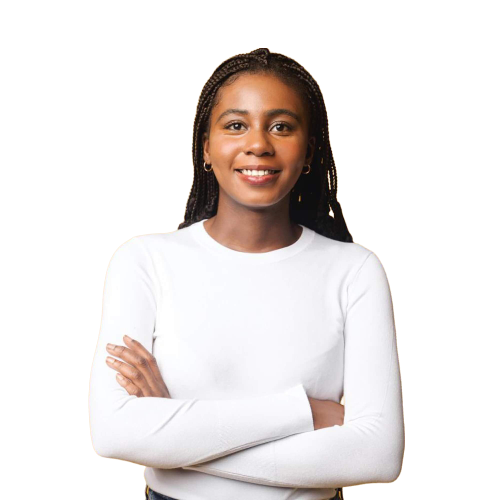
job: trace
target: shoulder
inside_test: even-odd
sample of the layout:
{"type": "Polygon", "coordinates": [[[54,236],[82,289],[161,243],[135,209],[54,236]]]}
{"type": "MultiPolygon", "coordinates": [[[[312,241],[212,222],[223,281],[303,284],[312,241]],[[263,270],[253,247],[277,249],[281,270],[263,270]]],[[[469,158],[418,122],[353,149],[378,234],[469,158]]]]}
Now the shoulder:
{"type": "Polygon", "coordinates": [[[112,256],[112,260],[122,259],[126,259],[134,261],[142,261],[146,260],[153,261],[159,256],[172,255],[177,250],[187,246],[192,245],[187,228],[175,230],[171,232],[142,234],[134,236],[119,245],[112,256]]]}
{"type": "Polygon", "coordinates": [[[373,252],[372,250],[358,243],[352,242],[345,242],[332,239],[315,232],[314,243],[314,248],[318,253],[323,254],[325,258],[330,259],[336,266],[340,266],[348,268],[356,267],[362,264],[373,252]]]}
{"type": "Polygon", "coordinates": [[[382,263],[375,251],[361,244],[353,242],[344,242],[332,239],[315,232],[314,245],[314,250],[318,253],[317,257],[326,260],[330,266],[338,271],[341,270],[347,284],[352,283],[359,274],[376,274],[380,277],[385,277],[385,271],[382,263]]]}

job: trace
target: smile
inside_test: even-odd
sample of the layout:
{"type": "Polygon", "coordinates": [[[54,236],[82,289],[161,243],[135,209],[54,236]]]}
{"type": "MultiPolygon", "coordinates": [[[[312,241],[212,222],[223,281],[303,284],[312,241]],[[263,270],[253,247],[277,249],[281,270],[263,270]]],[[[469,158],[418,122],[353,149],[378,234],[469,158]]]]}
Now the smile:
{"type": "Polygon", "coordinates": [[[256,176],[272,175],[280,171],[278,170],[257,170],[239,169],[235,169],[239,172],[243,173],[244,175],[251,176],[256,176]]]}
{"type": "Polygon", "coordinates": [[[258,170],[236,169],[237,176],[245,182],[253,186],[260,186],[275,182],[282,170],[258,170]]]}

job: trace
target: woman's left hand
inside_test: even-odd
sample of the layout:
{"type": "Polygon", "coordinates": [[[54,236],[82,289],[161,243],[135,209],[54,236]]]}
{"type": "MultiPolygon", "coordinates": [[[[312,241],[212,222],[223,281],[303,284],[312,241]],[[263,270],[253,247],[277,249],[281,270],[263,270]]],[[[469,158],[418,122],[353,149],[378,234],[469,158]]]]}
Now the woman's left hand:
{"type": "Polygon", "coordinates": [[[123,360],[124,361],[120,361],[111,357],[106,358],[107,365],[118,372],[116,376],[118,383],[127,390],[130,395],[134,395],[138,397],[160,397],[171,398],[167,387],[159,370],[155,357],[139,342],[125,335],[123,338],[127,347],[112,344],[108,344],[106,348],[107,352],[123,360]]]}

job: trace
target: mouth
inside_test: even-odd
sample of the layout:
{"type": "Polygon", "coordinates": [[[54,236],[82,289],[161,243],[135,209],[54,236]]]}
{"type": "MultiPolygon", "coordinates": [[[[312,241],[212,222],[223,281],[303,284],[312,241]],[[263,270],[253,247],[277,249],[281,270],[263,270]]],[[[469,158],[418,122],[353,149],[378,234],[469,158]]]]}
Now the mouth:
{"type": "Polygon", "coordinates": [[[274,169],[234,169],[238,172],[243,174],[244,175],[256,177],[270,175],[274,175],[280,172],[280,170],[274,169]]]}
{"type": "Polygon", "coordinates": [[[263,169],[259,168],[254,170],[252,169],[234,169],[238,177],[249,184],[255,186],[259,186],[267,184],[275,181],[279,176],[282,170],[272,169],[263,169]]]}

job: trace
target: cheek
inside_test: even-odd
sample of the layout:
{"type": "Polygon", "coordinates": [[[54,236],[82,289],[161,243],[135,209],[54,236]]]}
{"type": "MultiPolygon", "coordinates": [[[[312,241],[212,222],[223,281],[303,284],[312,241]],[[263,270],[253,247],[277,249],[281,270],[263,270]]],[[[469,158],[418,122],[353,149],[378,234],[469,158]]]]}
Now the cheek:
{"type": "Polygon", "coordinates": [[[229,140],[215,137],[211,141],[211,156],[219,161],[219,162],[230,161],[236,156],[241,149],[241,145],[239,145],[237,139],[229,140]]]}
{"type": "Polygon", "coordinates": [[[280,156],[282,160],[289,164],[300,163],[305,155],[306,151],[302,141],[298,140],[292,140],[290,141],[286,141],[280,142],[276,149],[276,154],[280,156]]]}

